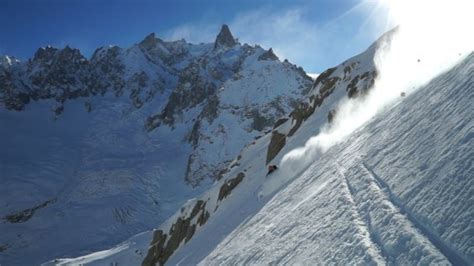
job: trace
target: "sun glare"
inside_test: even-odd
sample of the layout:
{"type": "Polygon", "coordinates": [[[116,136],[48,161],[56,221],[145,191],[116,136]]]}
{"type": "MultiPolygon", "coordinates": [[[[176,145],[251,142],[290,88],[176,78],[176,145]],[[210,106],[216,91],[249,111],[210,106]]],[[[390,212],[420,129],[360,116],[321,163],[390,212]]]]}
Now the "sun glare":
{"type": "Polygon", "coordinates": [[[380,19],[377,23],[397,25],[396,29],[379,41],[374,60],[378,75],[374,86],[367,97],[356,100],[342,100],[337,108],[337,114],[330,128],[325,126],[318,135],[310,138],[304,146],[289,152],[282,158],[282,164],[297,164],[296,168],[302,168],[313,161],[315,157],[324,152],[332,146],[340,142],[382,110],[400,99],[401,94],[408,95],[440,74],[449,69],[473,51],[474,46],[472,30],[474,23],[472,12],[473,8],[472,1],[462,0],[438,1],[419,0],[415,1],[393,0],[381,0],[376,4],[376,9],[384,8],[388,9],[388,16],[380,19]]]}

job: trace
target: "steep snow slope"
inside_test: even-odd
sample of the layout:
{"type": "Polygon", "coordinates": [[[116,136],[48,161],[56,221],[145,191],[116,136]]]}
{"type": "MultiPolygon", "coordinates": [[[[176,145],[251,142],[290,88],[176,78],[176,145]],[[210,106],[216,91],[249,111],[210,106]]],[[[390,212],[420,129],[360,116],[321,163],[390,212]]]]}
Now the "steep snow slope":
{"type": "MultiPolygon", "coordinates": [[[[88,263],[102,265],[112,263],[137,264],[163,261],[163,254],[167,255],[169,245],[176,243],[176,234],[185,234],[177,244],[180,248],[165,261],[170,264],[195,264],[210,265],[244,263],[257,264],[277,263],[282,264],[345,264],[349,263],[370,264],[471,264],[474,259],[474,238],[472,221],[474,217],[473,185],[474,131],[473,109],[474,91],[474,53],[458,65],[407,97],[401,97],[397,103],[378,115],[344,141],[332,147],[299,173],[289,173],[283,168],[265,178],[266,153],[271,136],[266,135],[242,151],[238,164],[230,170],[225,181],[221,181],[200,197],[207,205],[194,208],[196,201],[190,202],[183,209],[154,232],[154,239],[149,251],[147,245],[152,238],[151,232],[145,232],[110,250],[80,258],[55,261],[61,263],[88,263]],[[182,221],[200,221],[205,208],[212,214],[205,223],[197,222],[189,238],[182,221]],[[221,197],[222,188],[236,183],[227,197],[221,197]],[[233,177],[240,173],[245,174],[239,183],[233,177]],[[264,187],[273,188],[261,195],[264,187]],[[171,238],[165,237],[169,229],[171,238]]],[[[317,132],[324,120],[315,112],[303,122],[295,134],[286,139],[286,144],[272,161],[279,162],[283,155],[302,144],[317,132]]]]}
{"type": "Polygon", "coordinates": [[[33,59],[22,63],[10,57],[2,57],[0,64],[0,200],[0,264],[25,265],[36,264],[59,256],[76,256],[109,247],[137,233],[150,229],[166,220],[188,199],[196,196],[208,189],[213,181],[221,177],[227,165],[245,145],[269,130],[278,117],[290,111],[308,90],[312,83],[303,70],[287,62],[282,62],[269,50],[236,42],[228,30],[213,43],[195,45],[180,41],[165,42],[151,34],[139,43],[129,48],[113,46],[99,48],[89,60],[83,57],[77,49],[39,48],[33,59]]]}
{"type": "MultiPolygon", "coordinates": [[[[275,143],[274,138],[283,134],[285,138],[292,138],[294,143],[304,144],[305,139],[293,135],[300,130],[301,124],[313,114],[316,121],[310,129],[312,134],[328,121],[328,114],[334,112],[338,102],[342,99],[364,94],[372,85],[375,74],[373,60],[376,43],[365,52],[348,60],[339,66],[330,69],[321,74],[307,95],[306,100],[296,105],[289,117],[278,120],[272,134],[264,136],[253,142],[247,141],[247,148],[232,161],[227,166],[220,174],[226,177],[216,183],[210,191],[202,195],[197,199],[190,201],[179,211],[165,223],[160,226],[158,230],[154,232],[155,240],[165,246],[159,256],[150,255],[145,246],[141,247],[139,254],[143,256],[148,255],[146,260],[157,260],[164,262],[177,250],[182,242],[187,242],[193,237],[194,231],[198,231],[215,212],[219,212],[218,206],[225,201],[227,195],[244,179],[253,178],[254,174],[247,176],[247,168],[239,167],[245,163],[246,167],[252,162],[253,168],[262,171],[260,175],[263,179],[266,169],[265,162],[254,161],[258,156],[266,155],[265,161],[271,161],[278,153],[278,148],[284,147],[284,141],[279,140],[275,143]],[[258,147],[258,154],[255,154],[254,147],[258,147]]],[[[227,83],[219,90],[219,94],[228,94],[222,98],[221,116],[216,118],[237,115],[248,108],[235,108],[235,103],[243,100],[246,106],[253,106],[260,100],[256,93],[242,93],[241,89],[252,85],[244,80],[238,79],[234,81],[240,86],[232,86],[232,83],[227,83]]],[[[253,72],[262,80],[275,80],[280,84],[285,84],[284,73],[279,77],[274,76],[265,66],[262,72],[253,72]]],[[[234,126],[230,132],[238,132],[234,136],[244,142],[244,134],[238,131],[240,119],[233,119],[234,126]]],[[[217,131],[217,139],[227,131],[225,126],[223,132],[217,131]]],[[[269,188],[276,189],[283,184],[272,184],[269,188]]],[[[229,146],[217,145],[217,151],[222,148],[229,149],[229,146]]],[[[218,157],[213,153],[209,154],[204,153],[204,156],[218,157]]],[[[259,85],[268,93],[268,86],[259,85]]],[[[279,88],[274,86],[273,90],[279,88]]]]}
{"type": "MultiPolygon", "coordinates": [[[[472,104],[474,97],[474,55],[471,54],[465,61],[447,73],[443,74],[406,99],[402,98],[397,105],[378,116],[343,143],[330,149],[280,191],[271,197],[264,207],[222,240],[218,246],[202,261],[203,265],[238,263],[251,263],[264,264],[271,263],[292,264],[296,263],[341,264],[353,263],[444,264],[467,265],[474,261],[474,238],[472,221],[474,217],[474,171],[472,163],[474,156],[474,110],[472,104]]],[[[193,257],[200,259],[192,250],[183,250],[170,262],[194,263],[193,257]]]]}

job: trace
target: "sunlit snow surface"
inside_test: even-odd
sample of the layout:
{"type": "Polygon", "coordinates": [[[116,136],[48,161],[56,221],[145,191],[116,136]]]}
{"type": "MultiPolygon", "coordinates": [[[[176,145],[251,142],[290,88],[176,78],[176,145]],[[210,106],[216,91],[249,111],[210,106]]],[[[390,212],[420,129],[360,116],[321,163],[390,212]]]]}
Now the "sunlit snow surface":
{"type": "MultiPolygon", "coordinates": [[[[76,257],[117,244],[136,234],[160,225],[188,200],[201,194],[211,186],[213,172],[226,167],[228,162],[234,159],[244,146],[271,128],[272,122],[257,130],[253,129],[252,110],[258,110],[262,115],[276,119],[292,110],[294,101],[303,97],[302,90],[311,83],[295,66],[287,62],[258,60],[259,56],[265,52],[262,48],[239,44],[228,50],[212,51],[212,44],[199,45],[189,45],[190,53],[197,56],[205,53],[209,64],[224,64],[233,65],[242,59],[242,69],[221,81],[216,94],[218,101],[216,116],[211,119],[202,118],[200,114],[208,101],[186,109],[175,115],[176,121],[172,127],[163,125],[148,133],[144,128],[148,117],[158,114],[166,106],[172,90],[176,87],[177,77],[166,72],[168,66],[151,63],[137,46],[121,50],[121,59],[126,67],[126,77],[142,71],[153,77],[162,78],[170,84],[139,109],[133,108],[127,93],[118,97],[109,92],[103,96],[79,98],[65,102],[64,112],[55,118],[52,108],[58,103],[50,100],[31,101],[21,113],[0,108],[0,264],[27,265],[36,264],[58,257],[76,257]],[[9,223],[4,217],[38,206],[47,201],[52,201],[48,206],[37,210],[30,218],[22,222],[9,223]],[[199,187],[193,188],[184,180],[190,155],[195,155],[194,164],[189,164],[190,178],[204,178],[199,187]],[[196,121],[200,121],[199,144],[193,148],[188,139],[196,121]],[[91,103],[92,111],[86,112],[85,102],[91,103]],[[244,51],[255,51],[244,56],[244,51]]],[[[185,58],[177,68],[189,66],[192,58],[185,58]]],[[[6,57],[0,64],[16,64],[13,59],[6,57]]],[[[214,81],[206,71],[202,78],[214,81]]]]}
{"type": "MultiPolygon", "coordinates": [[[[423,264],[471,264],[474,260],[474,179],[473,175],[474,141],[474,79],[474,55],[471,54],[460,64],[410,95],[400,98],[394,105],[378,115],[344,141],[330,148],[300,173],[286,174],[284,168],[267,177],[264,165],[269,136],[264,137],[243,151],[241,165],[233,169],[228,176],[244,171],[247,177],[220,206],[203,227],[198,228],[193,238],[179,249],[167,263],[171,265],[288,264],[398,264],[402,265],[423,264]],[[266,187],[272,188],[262,195],[262,189],[266,187]]],[[[75,259],[64,259],[52,263],[76,264],[86,262],[96,266],[113,264],[139,265],[146,254],[151,238],[151,232],[145,232],[110,250],[75,259]]],[[[321,124],[320,117],[313,115],[303,125],[294,136],[288,139],[287,144],[274,161],[279,162],[286,153],[302,145],[317,132],[321,124]]],[[[201,198],[213,197],[219,190],[218,183],[201,198]]],[[[169,228],[171,220],[160,228],[169,228]]]]}
{"type": "MultiPolygon", "coordinates": [[[[336,264],[371,263],[425,264],[432,263],[441,264],[450,263],[458,265],[469,264],[474,261],[474,192],[473,163],[474,157],[474,106],[474,56],[470,55],[461,65],[437,78],[428,85],[407,98],[401,98],[397,105],[378,116],[343,143],[332,148],[319,158],[303,173],[274,195],[265,206],[230,234],[202,261],[201,265],[244,263],[258,264],[277,263],[285,264],[304,263],[336,264]]],[[[180,253],[186,263],[194,263],[192,250],[186,255],[184,251],[180,253]]]]}

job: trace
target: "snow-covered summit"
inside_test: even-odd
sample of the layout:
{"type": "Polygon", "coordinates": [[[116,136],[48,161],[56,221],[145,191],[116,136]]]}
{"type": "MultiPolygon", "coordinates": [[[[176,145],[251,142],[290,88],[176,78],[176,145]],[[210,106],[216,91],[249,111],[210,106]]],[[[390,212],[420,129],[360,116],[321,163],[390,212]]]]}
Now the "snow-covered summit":
{"type": "MultiPolygon", "coordinates": [[[[168,42],[151,34],[131,47],[106,46],[98,48],[90,58],[85,58],[78,49],[48,47],[40,48],[31,60],[0,66],[0,122],[2,126],[0,141],[0,155],[2,183],[0,190],[0,200],[4,206],[0,212],[0,225],[1,243],[0,264],[35,264],[55,257],[80,255],[118,243],[139,232],[149,230],[169,217],[188,199],[197,196],[225,174],[228,165],[244,146],[270,131],[276,120],[290,111],[308,92],[313,82],[302,69],[290,63],[277,60],[258,60],[267,51],[258,46],[237,43],[214,51],[214,43],[192,44],[182,40],[168,42]]],[[[224,28],[218,42],[227,45],[230,37],[224,28]]]]}
{"type": "Polygon", "coordinates": [[[285,154],[303,145],[326,124],[330,124],[341,100],[363,97],[371,87],[377,74],[373,62],[376,44],[365,52],[321,73],[307,96],[307,101],[297,105],[288,117],[278,120],[270,133],[247,145],[228,166],[221,180],[201,196],[189,201],[169,219],[155,230],[141,233],[111,249],[72,259],[55,260],[52,264],[75,264],[100,265],[117,263],[130,265],[181,264],[187,265],[262,264],[438,264],[468,265],[474,260],[472,227],[473,207],[472,198],[473,118],[472,114],[474,54],[469,55],[459,64],[407,97],[402,97],[346,139],[297,170],[282,168],[267,176],[267,165],[279,163],[285,154]]]}
{"type": "MultiPolygon", "coordinates": [[[[116,263],[153,265],[154,263],[215,265],[222,264],[339,264],[438,264],[469,265],[474,258],[472,250],[472,192],[474,188],[472,181],[472,114],[474,55],[470,54],[462,63],[435,79],[408,98],[402,98],[392,107],[376,117],[345,141],[330,149],[301,172],[289,175],[283,169],[265,178],[265,157],[262,152],[268,147],[271,138],[265,137],[243,151],[228,177],[232,177],[214,187],[200,198],[190,203],[154,233],[153,240],[150,232],[143,233],[110,250],[74,259],[58,260],[59,264],[82,263],[93,265],[116,263]],[[179,243],[176,231],[184,235],[179,243]],[[172,247],[177,251],[169,253],[172,247]]],[[[315,128],[321,121],[316,112],[305,121],[293,136],[288,139],[277,160],[312,136],[315,128]]]]}
{"type": "Polygon", "coordinates": [[[19,60],[14,57],[5,55],[4,56],[0,56],[0,66],[7,68],[19,63],[19,60]]]}

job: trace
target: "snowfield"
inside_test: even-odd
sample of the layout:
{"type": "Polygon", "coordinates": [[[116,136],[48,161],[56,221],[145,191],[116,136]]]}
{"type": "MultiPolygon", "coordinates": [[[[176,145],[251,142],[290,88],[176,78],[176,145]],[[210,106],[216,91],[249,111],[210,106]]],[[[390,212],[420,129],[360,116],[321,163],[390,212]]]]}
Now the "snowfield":
{"type": "Polygon", "coordinates": [[[164,41],[151,34],[143,40],[129,48],[113,46],[98,48],[89,60],[72,48],[57,49],[49,46],[38,50],[30,61],[21,62],[9,56],[0,57],[0,265],[34,265],[58,257],[76,257],[109,247],[163,223],[191,198],[198,196],[209,189],[245,145],[270,131],[275,121],[292,110],[295,103],[303,98],[313,84],[302,68],[287,61],[281,62],[273,53],[258,46],[238,43],[227,28],[227,33],[216,39],[215,43],[193,44],[183,41],[164,41]]]}
{"type": "MultiPolygon", "coordinates": [[[[259,210],[224,239],[201,261],[200,265],[260,264],[437,264],[468,265],[474,263],[474,164],[474,109],[472,105],[474,98],[474,56],[470,55],[464,62],[407,98],[400,99],[399,103],[376,118],[353,135],[345,142],[332,148],[312,164],[308,169],[279,191],[259,210]]],[[[202,259],[190,250],[182,250],[169,264],[180,261],[184,264],[195,263],[202,259]]]]}
{"type": "MultiPolygon", "coordinates": [[[[367,123],[342,142],[332,147],[315,159],[308,167],[292,172],[281,169],[266,177],[265,158],[271,133],[243,149],[238,164],[226,176],[200,197],[210,203],[211,216],[205,225],[197,227],[192,238],[182,242],[177,250],[167,261],[166,265],[232,265],[239,264],[264,265],[268,264],[341,265],[346,264],[411,265],[415,264],[470,265],[474,264],[474,106],[474,54],[470,54],[456,67],[440,75],[425,86],[399,100],[367,123]],[[226,199],[213,206],[221,184],[238,173],[245,173],[245,177],[226,199]]],[[[153,232],[144,232],[110,250],[74,259],[51,260],[48,264],[127,265],[141,265],[147,253],[153,232]]],[[[324,119],[315,113],[306,120],[294,135],[288,138],[284,147],[270,163],[279,163],[283,156],[295,148],[300,147],[322,127],[324,119]]],[[[179,212],[158,228],[168,233],[179,212]]],[[[186,216],[190,209],[184,208],[181,212],[186,216]]]]}

